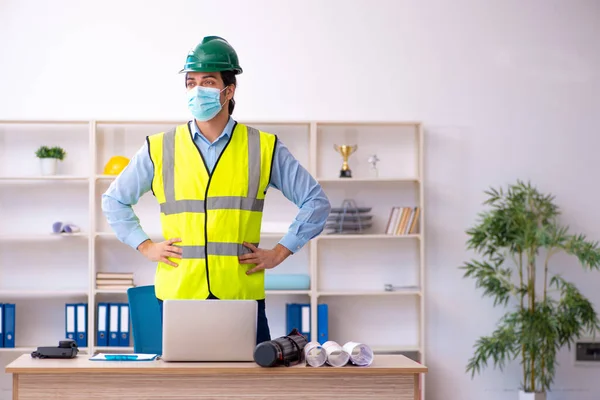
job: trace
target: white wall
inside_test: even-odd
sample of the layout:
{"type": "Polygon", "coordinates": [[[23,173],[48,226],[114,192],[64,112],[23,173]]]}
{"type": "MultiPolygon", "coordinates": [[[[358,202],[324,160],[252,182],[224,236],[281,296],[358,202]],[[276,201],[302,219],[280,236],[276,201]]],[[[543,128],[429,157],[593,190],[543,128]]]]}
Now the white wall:
{"type": "MultiPolygon", "coordinates": [[[[502,310],[493,308],[456,269],[468,256],[464,249],[464,230],[475,220],[485,188],[529,178],[544,191],[554,193],[564,213],[564,220],[575,230],[600,239],[597,181],[600,114],[600,2],[591,1],[316,1],[101,1],[93,2],[1,0],[0,5],[0,119],[185,118],[182,77],[177,74],[189,49],[206,34],[221,34],[236,47],[245,71],[238,83],[236,118],[242,119],[423,120],[426,126],[427,261],[429,290],[427,294],[428,400],[515,399],[519,376],[517,364],[504,374],[489,370],[473,381],[463,372],[476,337],[490,332],[502,310]]],[[[596,369],[574,368],[570,354],[563,353],[552,399],[597,400],[600,389],[596,369]]],[[[582,273],[572,259],[562,258],[560,269],[600,306],[600,273],[582,273]]]]}

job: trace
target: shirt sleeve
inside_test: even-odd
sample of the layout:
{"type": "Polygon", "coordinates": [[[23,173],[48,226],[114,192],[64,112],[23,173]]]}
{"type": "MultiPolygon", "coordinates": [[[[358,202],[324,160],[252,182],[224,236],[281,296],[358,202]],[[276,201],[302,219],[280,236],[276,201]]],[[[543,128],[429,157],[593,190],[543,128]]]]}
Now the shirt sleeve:
{"type": "Polygon", "coordinates": [[[143,242],[149,238],[142,228],[139,219],[131,207],[136,204],[143,195],[150,190],[154,172],[152,163],[148,153],[147,141],[132,158],[126,168],[117,177],[102,196],[102,211],[110,226],[120,241],[135,249],[143,242]]]}
{"type": "Polygon", "coordinates": [[[279,139],[275,151],[270,185],[281,191],[283,195],[297,206],[299,210],[288,231],[279,243],[287,248],[293,253],[297,252],[309,241],[322,232],[331,209],[330,203],[321,186],[290,152],[279,139]]]}

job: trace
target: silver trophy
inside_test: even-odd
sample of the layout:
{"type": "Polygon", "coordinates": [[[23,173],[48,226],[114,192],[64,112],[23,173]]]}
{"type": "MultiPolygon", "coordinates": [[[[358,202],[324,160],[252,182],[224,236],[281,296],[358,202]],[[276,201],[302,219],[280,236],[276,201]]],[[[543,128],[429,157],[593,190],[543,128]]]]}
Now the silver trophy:
{"type": "Polygon", "coordinates": [[[381,161],[380,160],[375,153],[368,158],[368,161],[371,165],[370,171],[370,175],[375,178],[379,176],[377,166],[377,162],[381,161]]]}

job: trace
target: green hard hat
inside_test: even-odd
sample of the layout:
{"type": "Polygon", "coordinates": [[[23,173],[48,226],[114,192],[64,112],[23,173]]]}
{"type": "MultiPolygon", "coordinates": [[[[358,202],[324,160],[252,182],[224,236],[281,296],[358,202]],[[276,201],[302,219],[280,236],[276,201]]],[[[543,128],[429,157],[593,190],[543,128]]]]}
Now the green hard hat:
{"type": "Polygon", "coordinates": [[[184,67],[180,72],[211,72],[232,70],[237,74],[242,74],[242,69],[239,65],[238,57],[236,52],[226,40],[217,36],[207,36],[193,49],[188,53],[184,67]]]}

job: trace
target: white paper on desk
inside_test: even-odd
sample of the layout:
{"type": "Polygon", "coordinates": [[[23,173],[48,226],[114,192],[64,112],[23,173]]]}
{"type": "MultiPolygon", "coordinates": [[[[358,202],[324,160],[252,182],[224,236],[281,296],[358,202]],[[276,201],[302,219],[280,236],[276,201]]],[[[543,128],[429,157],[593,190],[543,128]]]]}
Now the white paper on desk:
{"type": "Polygon", "coordinates": [[[123,360],[126,361],[150,361],[155,359],[159,355],[155,354],[151,354],[131,353],[99,353],[89,359],[94,360],[113,361],[105,356],[125,356],[123,357],[132,356],[137,356],[137,358],[129,360],[123,360]]]}

